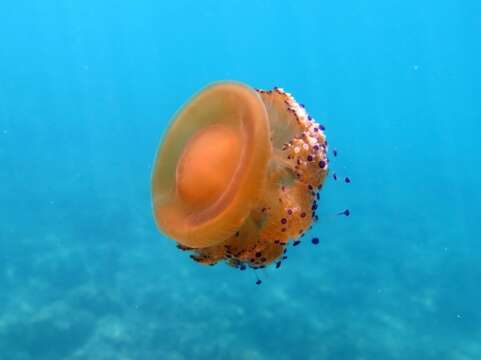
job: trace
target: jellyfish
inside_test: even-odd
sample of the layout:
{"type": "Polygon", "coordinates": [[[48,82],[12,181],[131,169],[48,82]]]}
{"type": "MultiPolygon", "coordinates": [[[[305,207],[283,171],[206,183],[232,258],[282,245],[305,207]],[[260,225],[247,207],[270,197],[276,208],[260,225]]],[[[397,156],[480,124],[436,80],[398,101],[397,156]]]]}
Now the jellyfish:
{"type": "Polygon", "coordinates": [[[190,257],[201,264],[212,265],[221,262],[243,270],[247,267],[260,268],[282,260],[289,242],[294,242],[308,230],[316,218],[318,195],[328,172],[327,143],[324,130],[289,93],[278,87],[271,90],[260,90],[238,82],[218,82],[204,88],[190,99],[175,115],[162,140],[155,158],[152,176],[152,204],[154,219],[160,231],[176,242],[179,249],[190,252],[190,257]]]}

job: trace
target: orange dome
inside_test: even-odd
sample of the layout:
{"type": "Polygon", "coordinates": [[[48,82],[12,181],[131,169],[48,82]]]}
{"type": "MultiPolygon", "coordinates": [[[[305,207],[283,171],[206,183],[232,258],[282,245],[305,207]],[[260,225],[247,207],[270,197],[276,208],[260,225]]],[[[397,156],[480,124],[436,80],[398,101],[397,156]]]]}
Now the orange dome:
{"type": "Polygon", "coordinates": [[[222,82],[207,87],[197,94],[176,114],[161,144],[155,161],[152,179],[152,199],[155,220],[160,230],[176,241],[181,249],[192,251],[192,258],[202,263],[212,264],[225,259],[230,265],[239,266],[245,263],[254,267],[264,266],[282,256],[286,244],[299,236],[311,225],[316,207],[315,192],[322,184],[327,173],[328,164],[326,156],[327,145],[322,128],[309,117],[305,111],[289,94],[278,88],[271,91],[256,90],[240,83],[222,82]]]}

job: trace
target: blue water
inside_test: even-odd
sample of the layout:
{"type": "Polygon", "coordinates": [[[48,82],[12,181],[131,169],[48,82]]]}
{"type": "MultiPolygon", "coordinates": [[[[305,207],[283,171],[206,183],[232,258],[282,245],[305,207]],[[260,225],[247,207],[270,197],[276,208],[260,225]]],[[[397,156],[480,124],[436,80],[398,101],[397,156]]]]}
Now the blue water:
{"type": "Polygon", "coordinates": [[[273,1],[151,1],[53,1],[15,0],[0,3],[0,359],[196,359],[461,360],[481,360],[481,228],[480,223],[481,183],[481,2],[474,0],[273,1]],[[326,125],[330,145],[340,151],[332,166],[338,174],[353,179],[349,185],[329,180],[321,194],[319,221],[307,237],[317,235],[322,240],[316,247],[306,241],[289,252],[289,259],[280,269],[258,272],[264,282],[256,287],[254,271],[239,272],[224,265],[203,268],[156,231],[150,208],[150,172],[160,137],[174,111],[200,87],[219,79],[235,79],[260,88],[284,87],[306,106],[311,115],[326,125]],[[345,207],[352,211],[351,217],[334,216],[345,207]]]}

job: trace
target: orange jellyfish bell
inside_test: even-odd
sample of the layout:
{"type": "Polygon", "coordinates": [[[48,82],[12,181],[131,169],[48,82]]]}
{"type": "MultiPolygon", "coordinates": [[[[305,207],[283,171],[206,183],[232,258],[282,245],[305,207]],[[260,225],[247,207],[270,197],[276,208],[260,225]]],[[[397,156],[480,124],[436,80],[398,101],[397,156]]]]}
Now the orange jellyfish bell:
{"type": "Polygon", "coordinates": [[[191,258],[201,263],[214,264],[223,260],[234,267],[263,267],[282,257],[289,240],[294,240],[310,227],[317,207],[316,191],[320,189],[328,172],[327,143],[322,127],[313,120],[291,95],[279,88],[269,91],[257,90],[243,84],[234,82],[220,82],[207,87],[194,96],[175,116],[160,145],[154,165],[152,180],[152,199],[154,216],[159,229],[177,242],[180,249],[192,252],[191,258]]]}

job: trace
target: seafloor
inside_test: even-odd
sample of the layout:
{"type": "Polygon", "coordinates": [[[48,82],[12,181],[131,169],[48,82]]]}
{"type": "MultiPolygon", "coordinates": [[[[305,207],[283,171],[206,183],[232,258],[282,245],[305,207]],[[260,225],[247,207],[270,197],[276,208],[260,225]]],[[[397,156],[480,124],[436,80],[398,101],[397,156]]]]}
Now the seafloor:
{"type": "Polygon", "coordinates": [[[269,269],[258,273],[263,283],[256,287],[253,271],[240,272],[223,266],[204,267],[194,263],[172,243],[158,235],[149,216],[131,216],[114,206],[73,210],[76,221],[60,221],[66,216],[54,203],[49,217],[57,226],[41,226],[19,230],[13,225],[2,224],[2,233],[11,233],[16,242],[1,241],[2,266],[0,270],[0,340],[1,358],[10,360],[47,359],[330,359],[396,359],[469,360],[481,357],[481,313],[479,309],[479,268],[469,253],[439,245],[449,234],[439,228],[431,218],[405,214],[392,223],[387,209],[378,213],[378,221],[372,222],[367,214],[357,214],[348,219],[327,215],[311,232],[321,236],[321,243],[315,247],[305,238],[300,246],[288,250],[289,257],[279,270],[269,269]]]}

